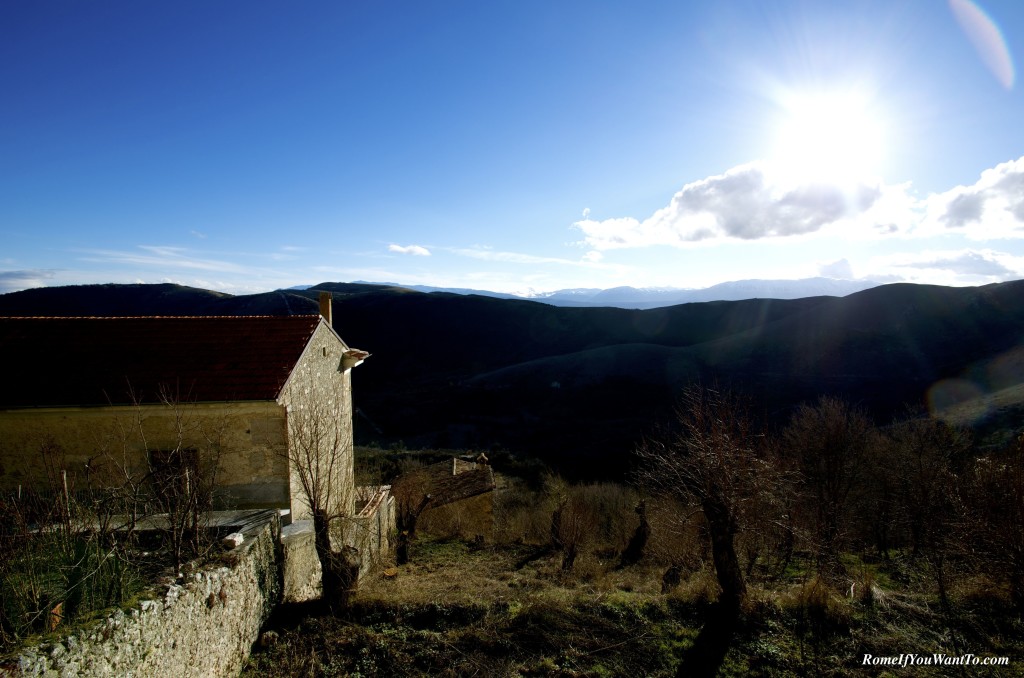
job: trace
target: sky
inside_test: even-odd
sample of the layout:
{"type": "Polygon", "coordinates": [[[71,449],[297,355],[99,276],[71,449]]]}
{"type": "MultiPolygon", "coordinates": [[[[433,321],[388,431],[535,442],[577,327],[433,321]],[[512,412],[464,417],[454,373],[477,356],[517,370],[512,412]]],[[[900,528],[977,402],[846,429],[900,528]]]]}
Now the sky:
{"type": "Polygon", "coordinates": [[[581,287],[705,287],[730,280],[826,277],[970,286],[1024,277],[1024,96],[1019,78],[1024,49],[1024,4],[1018,0],[918,0],[647,2],[573,1],[299,2],[8,0],[0,4],[0,292],[68,284],[170,282],[240,294],[329,281],[367,281],[481,289],[526,294],[581,287]]]}

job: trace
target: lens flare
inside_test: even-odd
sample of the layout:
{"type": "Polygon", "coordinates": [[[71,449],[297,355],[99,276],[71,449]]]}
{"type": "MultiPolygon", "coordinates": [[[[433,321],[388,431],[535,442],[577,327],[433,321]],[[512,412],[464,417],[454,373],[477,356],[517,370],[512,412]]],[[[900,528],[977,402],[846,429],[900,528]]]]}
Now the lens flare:
{"type": "Polygon", "coordinates": [[[930,413],[937,418],[952,419],[960,423],[976,422],[985,418],[989,414],[990,404],[986,392],[977,384],[970,380],[953,378],[941,380],[932,386],[927,392],[927,400],[930,413]]]}
{"type": "Polygon", "coordinates": [[[949,0],[949,6],[958,23],[972,44],[985,65],[1002,86],[1008,90],[1012,89],[1015,81],[1015,70],[1012,58],[1004,38],[997,24],[976,4],[968,0],[949,0]]]}

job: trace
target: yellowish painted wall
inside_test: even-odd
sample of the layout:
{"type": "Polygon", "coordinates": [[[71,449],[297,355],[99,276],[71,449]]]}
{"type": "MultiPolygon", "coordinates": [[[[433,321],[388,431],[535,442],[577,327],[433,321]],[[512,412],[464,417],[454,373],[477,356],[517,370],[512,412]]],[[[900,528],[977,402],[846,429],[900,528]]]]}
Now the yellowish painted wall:
{"type": "Polygon", "coordinates": [[[198,450],[202,464],[215,464],[218,504],[238,507],[289,506],[285,410],[275,402],[249,402],[245,403],[201,403],[170,406],[162,404],[81,408],[52,408],[0,411],[0,487],[13,490],[19,485],[47,488],[54,471],[67,470],[71,487],[82,489],[90,482],[102,486],[124,485],[127,476],[138,482],[148,471],[146,452],[150,450],[169,450],[179,446],[198,450]]]}

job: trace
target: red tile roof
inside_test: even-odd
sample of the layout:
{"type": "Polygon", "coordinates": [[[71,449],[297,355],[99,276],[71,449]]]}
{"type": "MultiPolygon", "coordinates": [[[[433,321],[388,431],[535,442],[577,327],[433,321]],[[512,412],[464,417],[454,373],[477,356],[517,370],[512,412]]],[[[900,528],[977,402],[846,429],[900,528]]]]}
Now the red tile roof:
{"type": "Polygon", "coordinates": [[[168,389],[181,401],[275,400],[320,321],[319,315],[293,316],[58,318],[0,318],[0,407],[59,406],[129,404],[135,400],[146,403],[158,402],[161,389],[168,389]]]}

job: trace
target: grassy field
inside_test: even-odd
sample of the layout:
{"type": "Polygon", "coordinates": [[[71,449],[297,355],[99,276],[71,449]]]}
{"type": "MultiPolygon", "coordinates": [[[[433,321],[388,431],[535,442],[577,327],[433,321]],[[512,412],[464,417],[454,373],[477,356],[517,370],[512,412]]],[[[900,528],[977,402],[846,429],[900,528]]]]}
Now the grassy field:
{"type": "MultiPolygon", "coordinates": [[[[698,638],[717,591],[712,574],[704,569],[691,572],[673,592],[661,594],[662,566],[644,563],[621,569],[593,554],[571,573],[562,572],[559,557],[544,547],[516,544],[478,546],[457,538],[424,538],[418,545],[414,562],[402,567],[393,579],[377,573],[362,584],[354,609],[344,618],[308,614],[308,610],[283,611],[270,625],[279,636],[277,642],[254,653],[243,676],[674,676],[698,638]]],[[[870,594],[842,592],[816,578],[809,579],[796,568],[774,581],[752,589],[749,603],[717,671],[721,676],[1024,675],[1024,622],[1007,614],[978,581],[955,592],[955,607],[944,612],[926,592],[915,592],[916,571],[898,560],[881,569],[850,560],[851,570],[870,571],[870,594]],[[866,653],[880,658],[906,653],[1010,657],[1010,666],[924,667],[891,668],[862,665],[866,653]]]]}
{"type": "MultiPolygon", "coordinates": [[[[490,510],[448,507],[424,513],[410,563],[363,578],[350,611],[334,617],[310,607],[280,609],[244,670],[244,676],[867,676],[1024,676],[1024,620],[1005,569],[990,567],[992,552],[971,550],[968,539],[942,551],[912,548],[906,541],[880,552],[869,540],[847,540],[845,555],[824,562],[810,549],[806,531],[795,530],[795,541],[786,549],[785,533],[773,532],[764,515],[747,515],[735,542],[748,591],[738,619],[717,614],[719,591],[706,524],[699,507],[676,498],[644,494],[638,488],[611,482],[574,484],[516,458],[494,455],[497,485],[490,510]],[[624,557],[645,522],[649,537],[638,561],[624,557]],[[938,656],[950,661],[972,655],[978,665],[922,665],[938,656]],[[891,666],[874,662],[901,658],[913,666],[891,666]],[[990,666],[979,662],[1006,657],[1007,665],[990,666]]],[[[451,451],[361,450],[356,474],[365,482],[379,482],[455,453],[451,451]]],[[[862,511],[857,517],[867,526],[872,514],[862,511]]],[[[925,517],[934,524],[943,516],[933,512],[925,517]]]]}

